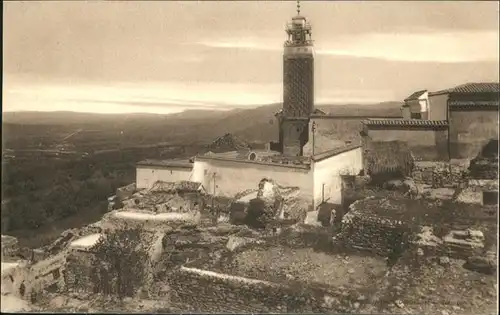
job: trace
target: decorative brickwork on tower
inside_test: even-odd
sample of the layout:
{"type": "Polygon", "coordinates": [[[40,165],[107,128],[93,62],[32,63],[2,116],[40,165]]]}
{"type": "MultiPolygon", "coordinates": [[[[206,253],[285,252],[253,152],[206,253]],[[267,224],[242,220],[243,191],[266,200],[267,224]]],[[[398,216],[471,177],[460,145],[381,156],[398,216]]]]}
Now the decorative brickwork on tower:
{"type": "Polygon", "coordinates": [[[308,131],[309,117],[314,111],[314,57],[313,42],[311,38],[311,27],[306,18],[300,15],[300,6],[298,6],[297,14],[287,26],[286,31],[288,38],[284,43],[283,66],[283,108],[279,118],[280,122],[280,143],[283,154],[289,156],[303,156],[303,146],[308,142],[308,131]]]}
{"type": "Polygon", "coordinates": [[[313,111],[314,93],[313,89],[314,71],[314,61],[312,55],[310,56],[295,56],[289,57],[285,56],[284,63],[284,76],[283,80],[284,88],[284,98],[283,113],[286,117],[303,118],[308,118],[313,111]]]}

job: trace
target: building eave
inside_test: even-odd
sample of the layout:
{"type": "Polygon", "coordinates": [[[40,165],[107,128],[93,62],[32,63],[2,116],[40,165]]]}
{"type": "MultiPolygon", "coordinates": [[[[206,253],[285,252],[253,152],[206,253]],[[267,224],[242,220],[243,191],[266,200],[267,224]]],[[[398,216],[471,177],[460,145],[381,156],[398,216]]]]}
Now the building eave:
{"type": "Polygon", "coordinates": [[[337,148],[320,153],[315,155],[311,157],[311,160],[315,162],[319,162],[328,158],[356,149],[362,147],[362,145],[358,143],[354,144],[353,144],[337,148]]]}

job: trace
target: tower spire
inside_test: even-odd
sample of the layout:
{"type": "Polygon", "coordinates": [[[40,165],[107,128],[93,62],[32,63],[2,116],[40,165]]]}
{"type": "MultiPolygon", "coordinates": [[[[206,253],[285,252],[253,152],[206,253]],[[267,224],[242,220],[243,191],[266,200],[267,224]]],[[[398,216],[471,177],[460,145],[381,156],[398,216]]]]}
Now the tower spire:
{"type": "Polygon", "coordinates": [[[300,13],[300,0],[297,0],[297,14],[299,17],[300,13]]]}

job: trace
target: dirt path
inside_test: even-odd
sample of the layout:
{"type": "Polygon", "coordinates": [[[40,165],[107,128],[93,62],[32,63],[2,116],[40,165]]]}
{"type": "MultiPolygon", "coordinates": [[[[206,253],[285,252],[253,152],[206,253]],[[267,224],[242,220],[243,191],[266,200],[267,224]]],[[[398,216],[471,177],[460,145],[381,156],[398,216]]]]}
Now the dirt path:
{"type": "Polygon", "coordinates": [[[32,310],[32,308],[30,304],[26,301],[19,298],[11,294],[5,294],[7,295],[2,294],[1,299],[1,312],[7,312],[5,313],[15,312],[28,312],[32,310]]]}

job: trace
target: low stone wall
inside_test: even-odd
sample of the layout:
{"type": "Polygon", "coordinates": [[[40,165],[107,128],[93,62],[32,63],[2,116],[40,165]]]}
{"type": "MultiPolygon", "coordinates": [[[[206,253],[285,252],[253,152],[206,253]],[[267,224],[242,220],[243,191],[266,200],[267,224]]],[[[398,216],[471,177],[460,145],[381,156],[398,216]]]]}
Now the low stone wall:
{"type": "Polygon", "coordinates": [[[334,290],[323,288],[315,288],[305,285],[297,285],[293,287],[265,281],[228,275],[200,269],[182,267],[169,275],[169,283],[172,289],[171,296],[172,307],[185,312],[232,312],[236,313],[251,312],[292,312],[296,313],[336,311],[344,311],[348,309],[351,301],[350,294],[344,290],[334,290]]]}
{"type": "Polygon", "coordinates": [[[347,248],[354,249],[358,249],[370,251],[379,255],[386,256],[390,255],[396,251],[404,249],[402,247],[406,242],[406,238],[410,229],[404,222],[376,216],[365,213],[360,209],[355,208],[361,200],[354,203],[350,207],[350,211],[343,217],[341,229],[337,237],[340,242],[347,248]]]}
{"type": "Polygon", "coordinates": [[[468,166],[465,162],[459,163],[437,162],[426,161],[424,162],[415,162],[413,166],[411,177],[414,179],[415,183],[429,185],[435,188],[444,187],[459,187],[464,181],[468,166]]]}

